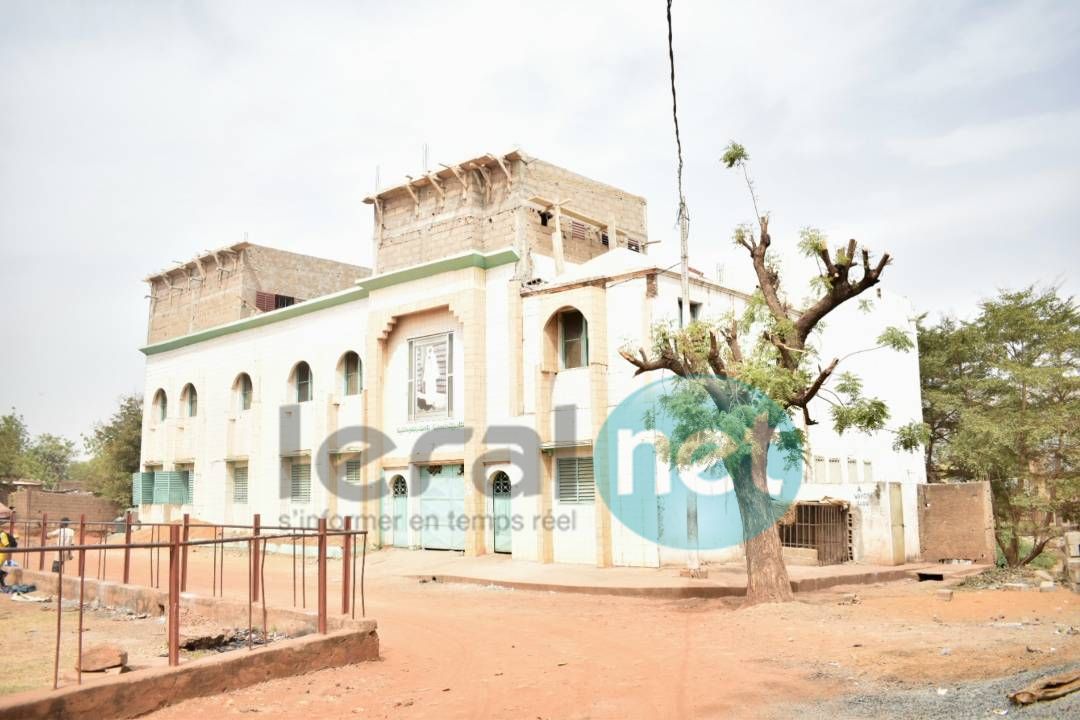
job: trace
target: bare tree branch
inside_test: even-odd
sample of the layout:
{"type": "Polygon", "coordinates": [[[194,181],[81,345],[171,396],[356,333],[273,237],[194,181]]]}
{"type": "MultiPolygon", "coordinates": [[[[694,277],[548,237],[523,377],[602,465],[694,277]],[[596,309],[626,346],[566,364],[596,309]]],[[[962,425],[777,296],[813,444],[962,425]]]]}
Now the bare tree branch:
{"type": "Polygon", "coordinates": [[[839,359],[834,359],[825,368],[820,370],[817,377],[804,391],[788,402],[788,407],[801,407],[805,410],[810,401],[815,397],[822,386],[831,375],[839,363],[839,359]]]}
{"type": "MultiPolygon", "coordinates": [[[[850,257],[845,265],[840,257],[837,262],[828,262],[830,268],[830,286],[828,292],[801,314],[795,322],[795,331],[796,337],[792,339],[792,345],[802,348],[810,334],[823,317],[844,302],[860,294],[878,283],[882,272],[892,259],[888,253],[882,256],[876,266],[871,266],[868,251],[864,249],[862,254],[864,271],[862,277],[856,282],[851,282],[848,273],[852,262],[850,257]]],[[[856,248],[855,240],[850,240],[848,247],[853,256],[856,248]]],[[[829,254],[823,253],[823,259],[827,259],[829,254]]]]}

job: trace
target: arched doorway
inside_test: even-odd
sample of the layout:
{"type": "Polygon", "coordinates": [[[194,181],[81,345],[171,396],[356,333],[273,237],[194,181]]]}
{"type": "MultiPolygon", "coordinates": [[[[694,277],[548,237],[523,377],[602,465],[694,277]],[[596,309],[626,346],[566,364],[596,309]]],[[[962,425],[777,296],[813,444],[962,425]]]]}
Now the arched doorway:
{"type": "Polygon", "coordinates": [[[392,499],[392,511],[391,544],[395,547],[409,548],[407,514],[408,490],[407,482],[402,475],[396,475],[391,479],[392,499]]]}
{"type": "Polygon", "coordinates": [[[512,549],[511,491],[511,482],[509,476],[504,471],[498,471],[492,477],[491,485],[493,513],[494,552],[499,553],[511,553],[512,549]]]}

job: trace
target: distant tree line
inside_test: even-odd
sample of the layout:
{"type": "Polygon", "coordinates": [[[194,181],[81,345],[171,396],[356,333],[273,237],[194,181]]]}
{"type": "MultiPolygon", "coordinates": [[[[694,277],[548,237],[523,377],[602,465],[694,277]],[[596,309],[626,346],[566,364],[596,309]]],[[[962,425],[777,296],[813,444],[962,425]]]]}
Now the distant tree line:
{"type": "Polygon", "coordinates": [[[131,496],[131,474],[139,469],[142,414],[142,397],[135,395],[120,397],[118,409],[107,421],[96,423],[88,434],[82,437],[87,456],[86,460],[79,460],[75,442],[46,432],[32,437],[23,417],[14,409],[0,418],[0,478],[18,478],[38,481],[47,489],[55,489],[74,484],[110,499],[122,506],[128,506],[131,496]]]}

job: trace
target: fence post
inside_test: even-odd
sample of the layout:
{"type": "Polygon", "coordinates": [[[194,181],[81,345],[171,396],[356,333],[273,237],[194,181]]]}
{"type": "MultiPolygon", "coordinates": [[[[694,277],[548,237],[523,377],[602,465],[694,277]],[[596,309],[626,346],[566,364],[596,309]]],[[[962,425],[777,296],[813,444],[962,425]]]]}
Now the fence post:
{"type": "MultiPolygon", "coordinates": [[[[259,554],[260,549],[258,540],[254,540],[252,547],[252,568],[258,568],[261,566],[259,554]]],[[[253,570],[253,598],[260,598],[260,578],[258,573],[253,570]]],[[[260,536],[261,520],[261,514],[257,513],[253,515],[253,536],[260,536]]]]}
{"type": "Polygon", "coordinates": [[[131,551],[130,547],[132,531],[131,530],[131,511],[125,512],[125,542],[123,572],[123,583],[128,585],[130,578],[130,555],[131,551]]]}
{"type": "Polygon", "coordinates": [[[318,609],[318,633],[327,634],[327,533],[327,522],[325,518],[318,518],[318,539],[317,543],[318,561],[318,595],[317,599],[318,609]]]}
{"type": "MultiPolygon", "coordinates": [[[[81,514],[79,519],[78,544],[83,546],[85,543],[85,514],[81,514]]],[[[80,582],[84,573],[82,556],[80,554],[79,570],[80,582]]]]}
{"type": "Polygon", "coordinates": [[[342,594],[341,611],[343,615],[349,614],[350,607],[352,542],[351,529],[351,516],[347,515],[344,519],[344,529],[345,535],[341,536],[343,540],[342,565],[342,594]]]}
{"type": "Polygon", "coordinates": [[[16,510],[11,510],[9,517],[9,534],[13,537],[15,537],[16,515],[16,510]]]}
{"type": "Polygon", "coordinates": [[[168,657],[170,666],[177,666],[179,662],[179,629],[180,557],[180,527],[172,524],[170,528],[168,603],[169,601],[168,632],[168,657]]]}
{"type": "Polygon", "coordinates": [[[189,550],[187,544],[189,537],[189,514],[184,512],[183,519],[182,540],[184,544],[182,548],[181,561],[181,572],[180,587],[181,591],[187,591],[188,559],[188,554],[189,550]]]}
{"type": "Polygon", "coordinates": [[[47,541],[47,513],[43,512],[41,516],[41,521],[40,546],[42,549],[39,553],[39,571],[43,571],[44,567],[45,553],[44,549],[47,541]]]}

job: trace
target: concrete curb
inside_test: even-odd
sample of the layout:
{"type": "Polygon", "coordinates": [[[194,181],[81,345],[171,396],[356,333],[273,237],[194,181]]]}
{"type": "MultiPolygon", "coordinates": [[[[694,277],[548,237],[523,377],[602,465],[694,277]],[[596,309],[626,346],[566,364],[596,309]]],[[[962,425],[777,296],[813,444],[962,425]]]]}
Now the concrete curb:
{"type": "MultiPolygon", "coordinates": [[[[673,599],[741,597],[746,595],[746,585],[735,585],[703,584],[667,587],[574,585],[524,581],[518,581],[440,574],[406,576],[417,580],[439,583],[480,585],[519,590],[576,594],[673,599]]],[[[842,585],[864,585],[915,578],[915,572],[909,568],[791,580],[792,592],[811,592],[842,585]]]]}

